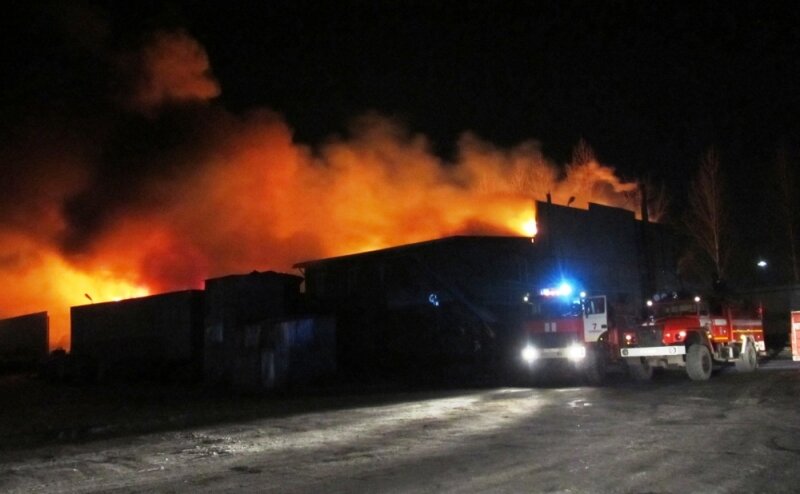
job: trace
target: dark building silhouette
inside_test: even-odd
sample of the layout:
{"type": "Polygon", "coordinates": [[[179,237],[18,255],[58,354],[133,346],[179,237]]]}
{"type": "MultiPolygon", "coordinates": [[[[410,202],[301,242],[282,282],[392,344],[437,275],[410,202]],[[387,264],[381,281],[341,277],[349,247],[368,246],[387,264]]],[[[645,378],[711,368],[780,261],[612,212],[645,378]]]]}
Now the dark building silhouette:
{"type": "Polygon", "coordinates": [[[190,362],[195,375],[202,375],[207,383],[246,391],[278,388],[309,381],[341,369],[346,375],[365,377],[393,374],[423,379],[444,375],[485,374],[508,362],[518,350],[525,297],[567,281],[577,290],[606,295],[619,324],[635,324],[645,300],[656,290],[673,291],[681,288],[677,275],[678,240],[664,226],[636,220],[631,211],[591,204],[587,210],[537,202],[537,237],[455,236],[345,256],[301,262],[296,265],[304,277],[272,271],[207,279],[205,289],[72,308],[73,356],[94,362],[98,369],[169,369],[173,364],[190,362]]]}
{"type": "MultiPolygon", "coordinates": [[[[670,228],[664,225],[636,220],[633,212],[624,209],[592,204],[585,210],[541,202],[537,202],[537,276],[540,283],[551,284],[565,278],[573,280],[590,293],[606,294],[610,302],[624,309],[636,311],[654,293],[679,291],[684,288],[679,278],[677,264],[682,248],[680,240],[670,228]]],[[[639,313],[632,313],[631,317],[637,317],[639,313]]]]}
{"type": "Polygon", "coordinates": [[[791,331],[791,312],[800,310],[800,284],[778,285],[757,287],[741,291],[736,295],[760,308],[762,312],[766,344],[769,350],[779,351],[788,344],[791,331]]]}
{"type": "Polygon", "coordinates": [[[319,311],[336,314],[340,365],[355,372],[368,373],[383,367],[399,372],[427,373],[450,365],[478,369],[499,364],[516,347],[523,297],[566,281],[589,293],[606,294],[622,324],[634,324],[646,299],[655,290],[678,290],[677,268],[678,242],[665,226],[637,221],[631,211],[592,204],[585,210],[537,202],[538,233],[534,239],[519,237],[458,236],[340,257],[297,263],[304,276],[306,295],[319,311]]]}
{"type": "Polygon", "coordinates": [[[32,368],[39,364],[46,358],[48,353],[49,321],[47,312],[42,312],[0,320],[0,369],[15,369],[32,368]]]}
{"type": "Polygon", "coordinates": [[[305,276],[305,293],[315,310],[336,315],[339,365],[346,370],[363,376],[384,371],[424,375],[447,366],[479,370],[489,364],[502,333],[497,329],[507,323],[522,297],[530,288],[535,247],[528,237],[450,237],[442,239],[347,256],[300,263],[296,265],[305,276]]]}
{"type": "Polygon", "coordinates": [[[241,373],[237,371],[237,367],[242,365],[241,353],[243,349],[250,348],[258,343],[248,340],[248,332],[246,328],[270,320],[285,318],[296,313],[300,296],[299,289],[302,279],[298,276],[283,273],[255,271],[245,275],[233,275],[206,280],[205,287],[206,310],[204,328],[204,343],[205,347],[204,372],[206,382],[213,384],[232,384],[241,373]]]}
{"type": "Polygon", "coordinates": [[[118,301],[71,307],[71,355],[86,367],[85,371],[92,375],[103,377],[144,377],[193,379],[201,376],[203,347],[202,335],[203,323],[203,292],[199,290],[187,290],[118,301]]]}

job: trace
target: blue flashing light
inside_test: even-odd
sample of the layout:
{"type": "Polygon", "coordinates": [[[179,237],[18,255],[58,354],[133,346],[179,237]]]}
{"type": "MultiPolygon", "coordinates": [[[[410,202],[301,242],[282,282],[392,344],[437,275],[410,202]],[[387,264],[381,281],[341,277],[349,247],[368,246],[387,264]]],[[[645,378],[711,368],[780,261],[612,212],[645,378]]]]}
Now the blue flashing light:
{"type": "Polygon", "coordinates": [[[550,288],[545,288],[540,291],[540,295],[548,297],[569,297],[573,292],[573,288],[570,284],[566,282],[562,282],[558,287],[550,288]]]}

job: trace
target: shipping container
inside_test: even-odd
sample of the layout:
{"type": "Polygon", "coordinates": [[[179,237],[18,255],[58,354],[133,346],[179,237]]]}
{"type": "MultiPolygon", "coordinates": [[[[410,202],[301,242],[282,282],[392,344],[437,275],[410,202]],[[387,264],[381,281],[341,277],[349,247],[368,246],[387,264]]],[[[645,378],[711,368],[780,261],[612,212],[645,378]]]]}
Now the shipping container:
{"type": "Polygon", "coordinates": [[[204,293],[199,290],[187,290],[113,302],[90,304],[71,308],[71,326],[72,336],[71,357],[78,362],[87,363],[99,376],[142,377],[151,377],[159,379],[194,379],[200,377],[202,366],[202,344],[204,305],[204,293]]]}

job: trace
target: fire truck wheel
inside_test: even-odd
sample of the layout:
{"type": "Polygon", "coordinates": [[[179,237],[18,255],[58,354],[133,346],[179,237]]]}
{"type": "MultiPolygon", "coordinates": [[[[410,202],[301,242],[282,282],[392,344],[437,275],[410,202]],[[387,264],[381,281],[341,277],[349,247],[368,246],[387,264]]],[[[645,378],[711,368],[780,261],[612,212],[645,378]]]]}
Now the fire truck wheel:
{"type": "Polygon", "coordinates": [[[713,367],[710,352],[706,346],[698,343],[690,345],[686,355],[686,370],[690,379],[697,381],[704,381],[710,378],[713,367]]]}
{"type": "Polygon", "coordinates": [[[653,368],[644,358],[627,358],[626,362],[629,374],[636,382],[646,382],[651,380],[653,376],[653,368]]]}
{"type": "Polygon", "coordinates": [[[753,343],[749,342],[748,343],[745,348],[745,350],[735,362],[735,366],[738,372],[753,372],[757,366],[757,354],[753,343]]]}

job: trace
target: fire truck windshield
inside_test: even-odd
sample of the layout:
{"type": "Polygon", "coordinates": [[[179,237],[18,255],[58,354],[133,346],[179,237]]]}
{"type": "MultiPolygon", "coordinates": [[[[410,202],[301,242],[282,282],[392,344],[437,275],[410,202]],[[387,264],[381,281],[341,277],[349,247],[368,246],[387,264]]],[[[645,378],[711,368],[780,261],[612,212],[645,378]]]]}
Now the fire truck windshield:
{"type": "Polygon", "coordinates": [[[532,299],[529,303],[531,311],[531,316],[538,318],[555,318],[578,317],[582,315],[582,309],[580,300],[568,299],[560,298],[543,297],[532,299]]]}

